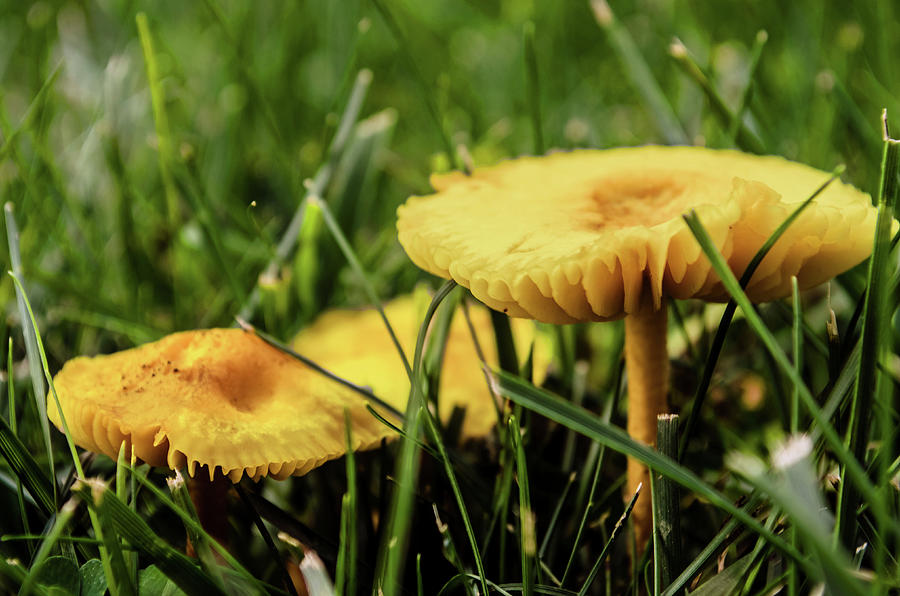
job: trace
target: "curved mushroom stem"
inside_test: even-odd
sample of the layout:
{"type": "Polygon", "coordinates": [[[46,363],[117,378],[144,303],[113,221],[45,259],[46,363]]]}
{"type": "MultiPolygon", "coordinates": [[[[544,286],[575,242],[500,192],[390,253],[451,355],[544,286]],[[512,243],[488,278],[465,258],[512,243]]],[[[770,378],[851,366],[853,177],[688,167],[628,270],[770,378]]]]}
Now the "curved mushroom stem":
{"type": "MultiPolygon", "coordinates": [[[[641,311],[625,316],[625,355],[628,380],[628,409],[627,432],[633,439],[647,445],[656,446],[657,415],[666,412],[669,381],[669,366],[666,346],[667,334],[667,309],[665,301],[658,310],[651,305],[644,305],[641,311]]],[[[626,502],[632,497],[639,483],[643,483],[642,492],[631,513],[638,555],[642,553],[651,536],[652,520],[652,506],[649,471],[640,461],[629,458],[627,464],[626,502]]]]}

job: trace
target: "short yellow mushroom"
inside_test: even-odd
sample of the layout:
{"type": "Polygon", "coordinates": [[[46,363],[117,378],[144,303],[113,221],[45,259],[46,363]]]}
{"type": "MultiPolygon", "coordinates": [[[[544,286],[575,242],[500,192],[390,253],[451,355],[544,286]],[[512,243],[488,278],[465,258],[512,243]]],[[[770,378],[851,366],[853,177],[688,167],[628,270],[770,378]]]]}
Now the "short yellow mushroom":
{"type": "MultiPolygon", "coordinates": [[[[252,332],[236,329],[211,329],[176,333],[149,344],[108,355],[76,358],[68,361],[53,380],[73,441],[83,448],[115,458],[124,442],[126,452],[151,465],[179,469],[185,466],[197,486],[210,486],[216,478],[219,495],[209,506],[216,507],[223,496],[223,476],[236,483],[245,475],[255,480],[268,475],[279,479],[302,474],[346,452],[344,410],[349,412],[354,450],[373,448],[394,433],[367,411],[365,399],[347,387],[326,377],[269,344],[252,332]]],[[[48,416],[57,427],[62,426],[55,404],[48,405],[48,416]]],[[[209,508],[203,499],[196,503],[203,522],[209,508]]]]}

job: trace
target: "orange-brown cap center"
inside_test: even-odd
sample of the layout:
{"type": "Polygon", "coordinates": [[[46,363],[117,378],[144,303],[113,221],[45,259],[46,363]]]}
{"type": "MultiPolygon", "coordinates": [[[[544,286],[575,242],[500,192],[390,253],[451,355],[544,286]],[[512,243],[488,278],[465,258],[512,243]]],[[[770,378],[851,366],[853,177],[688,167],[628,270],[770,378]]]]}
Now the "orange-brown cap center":
{"type": "Polygon", "coordinates": [[[685,173],[651,169],[644,171],[621,171],[595,181],[592,185],[591,196],[595,210],[587,215],[587,225],[593,229],[617,229],[635,226],[651,226],[668,221],[687,211],[697,203],[697,187],[709,182],[710,176],[699,172],[694,177],[686,177],[685,173]]]}

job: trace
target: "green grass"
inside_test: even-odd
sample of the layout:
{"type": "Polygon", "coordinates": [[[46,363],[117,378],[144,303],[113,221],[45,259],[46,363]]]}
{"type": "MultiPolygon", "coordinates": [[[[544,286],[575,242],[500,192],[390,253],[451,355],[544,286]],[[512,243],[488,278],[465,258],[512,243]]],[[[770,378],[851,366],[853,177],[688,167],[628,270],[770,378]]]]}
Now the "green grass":
{"type": "Polygon", "coordinates": [[[114,0],[98,3],[0,3],[0,196],[5,208],[5,265],[15,276],[0,276],[6,370],[0,400],[0,586],[0,592],[109,594],[292,592],[282,561],[315,550],[301,568],[317,594],[371,593],[378,586],[387,594],[569,594],[681,593],[806,594],[823,582],[832,593],[892,593],[900,590],[898,468],[897,250],[890,224],[898,191],[898,143],[883,137],[882,108],[896,130],[900,112],[894,2],[739,3],[725,10],[714,3],[348,0],[293,3],[131,3],[114,0]],[[835,281],[780,304],[752,306],[692,214],[685,218],[734,298],[724,312],[696,302],[678,303],[671,331],[685,346],[672,352],[672,403],[682,419],[677,454],[667,457],[631,441],[624,432],[621,323],[582,325],[551,330],[556,351],[550,379],[539,389],[524,380],[506,317],[493,317],[502,371],[491,371],[492,387],[512,402],[489,441],[461,443],[452,426],[419,409],[436,398],[446,329],[463,293],[417,270],[396,242],[395,209],[410,195],[429,192],[429,174],[547,150],[680,142],[777,154],[832,172],[871,194],[881,210],[874,257],[835,281]],[[283,482],[243,483],[231,501],[229,550],[208,539],[181,487],[166,488],[170,473],[121,458],[82,458],[42,413],[56,398],[50,379],[68,358],[128,348],[176,330],[247,323],[284,342],[330,307],[376,305],[421,285],[439,293],[433,305],[434,331],[403,357],[415,386],[398,441],[283,482]],[[677,486],[681,536],[663,580],[649,556],[633,575],[622,482],[626,455],[639,458],[677,486]],[[746,379],[762,384],[762,401],[747,400],[746,379]],[[198,560],[183,555],[187,533],[198,542],[198,560]]]}

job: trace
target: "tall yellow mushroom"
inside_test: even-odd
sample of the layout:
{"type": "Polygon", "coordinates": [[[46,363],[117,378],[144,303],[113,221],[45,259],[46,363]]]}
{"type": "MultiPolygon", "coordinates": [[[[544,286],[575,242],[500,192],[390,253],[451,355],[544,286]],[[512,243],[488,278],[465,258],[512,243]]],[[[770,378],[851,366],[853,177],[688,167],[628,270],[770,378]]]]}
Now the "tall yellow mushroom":
{"type": "MultiPolygon", "coordinates": [[[[701,148],[648,146],[600,151],[588,150],[517,159],[474,171],[470,177],[459,172],[431,178],[436,194],[412,197],[398,209],[398,240],[416,265],[438,276],[455,280],[488,306],[514,316],[555,323],[625,319],[625,353],[628,376],[628,432],[635,440],[654,445],[657,415],[667,411],[668,372],[666,304],[667,298],[724,301],[728,296],[680,215],[696,210],[714,242],[738,277],[762,244],[787,216],[829,178],[829,174],[779,157],[763,157],[701,148]]],[[[834,182],[795,221],[758,267],[746,290],[751,299],[761,303],[790,294],[790,276],[796,276],[802,289],[817,285],[865,259],[871,250],[876,215],[869,196],[844,183],[834,182]]],[[[650,496],[641,495],[632,514],[639,549],[649,540],[652,515],[650,496]]],[[[628,490],[633,492],[640,481],[649,486],[647,470],[636,461],[628,461],[628,490]]]]}

